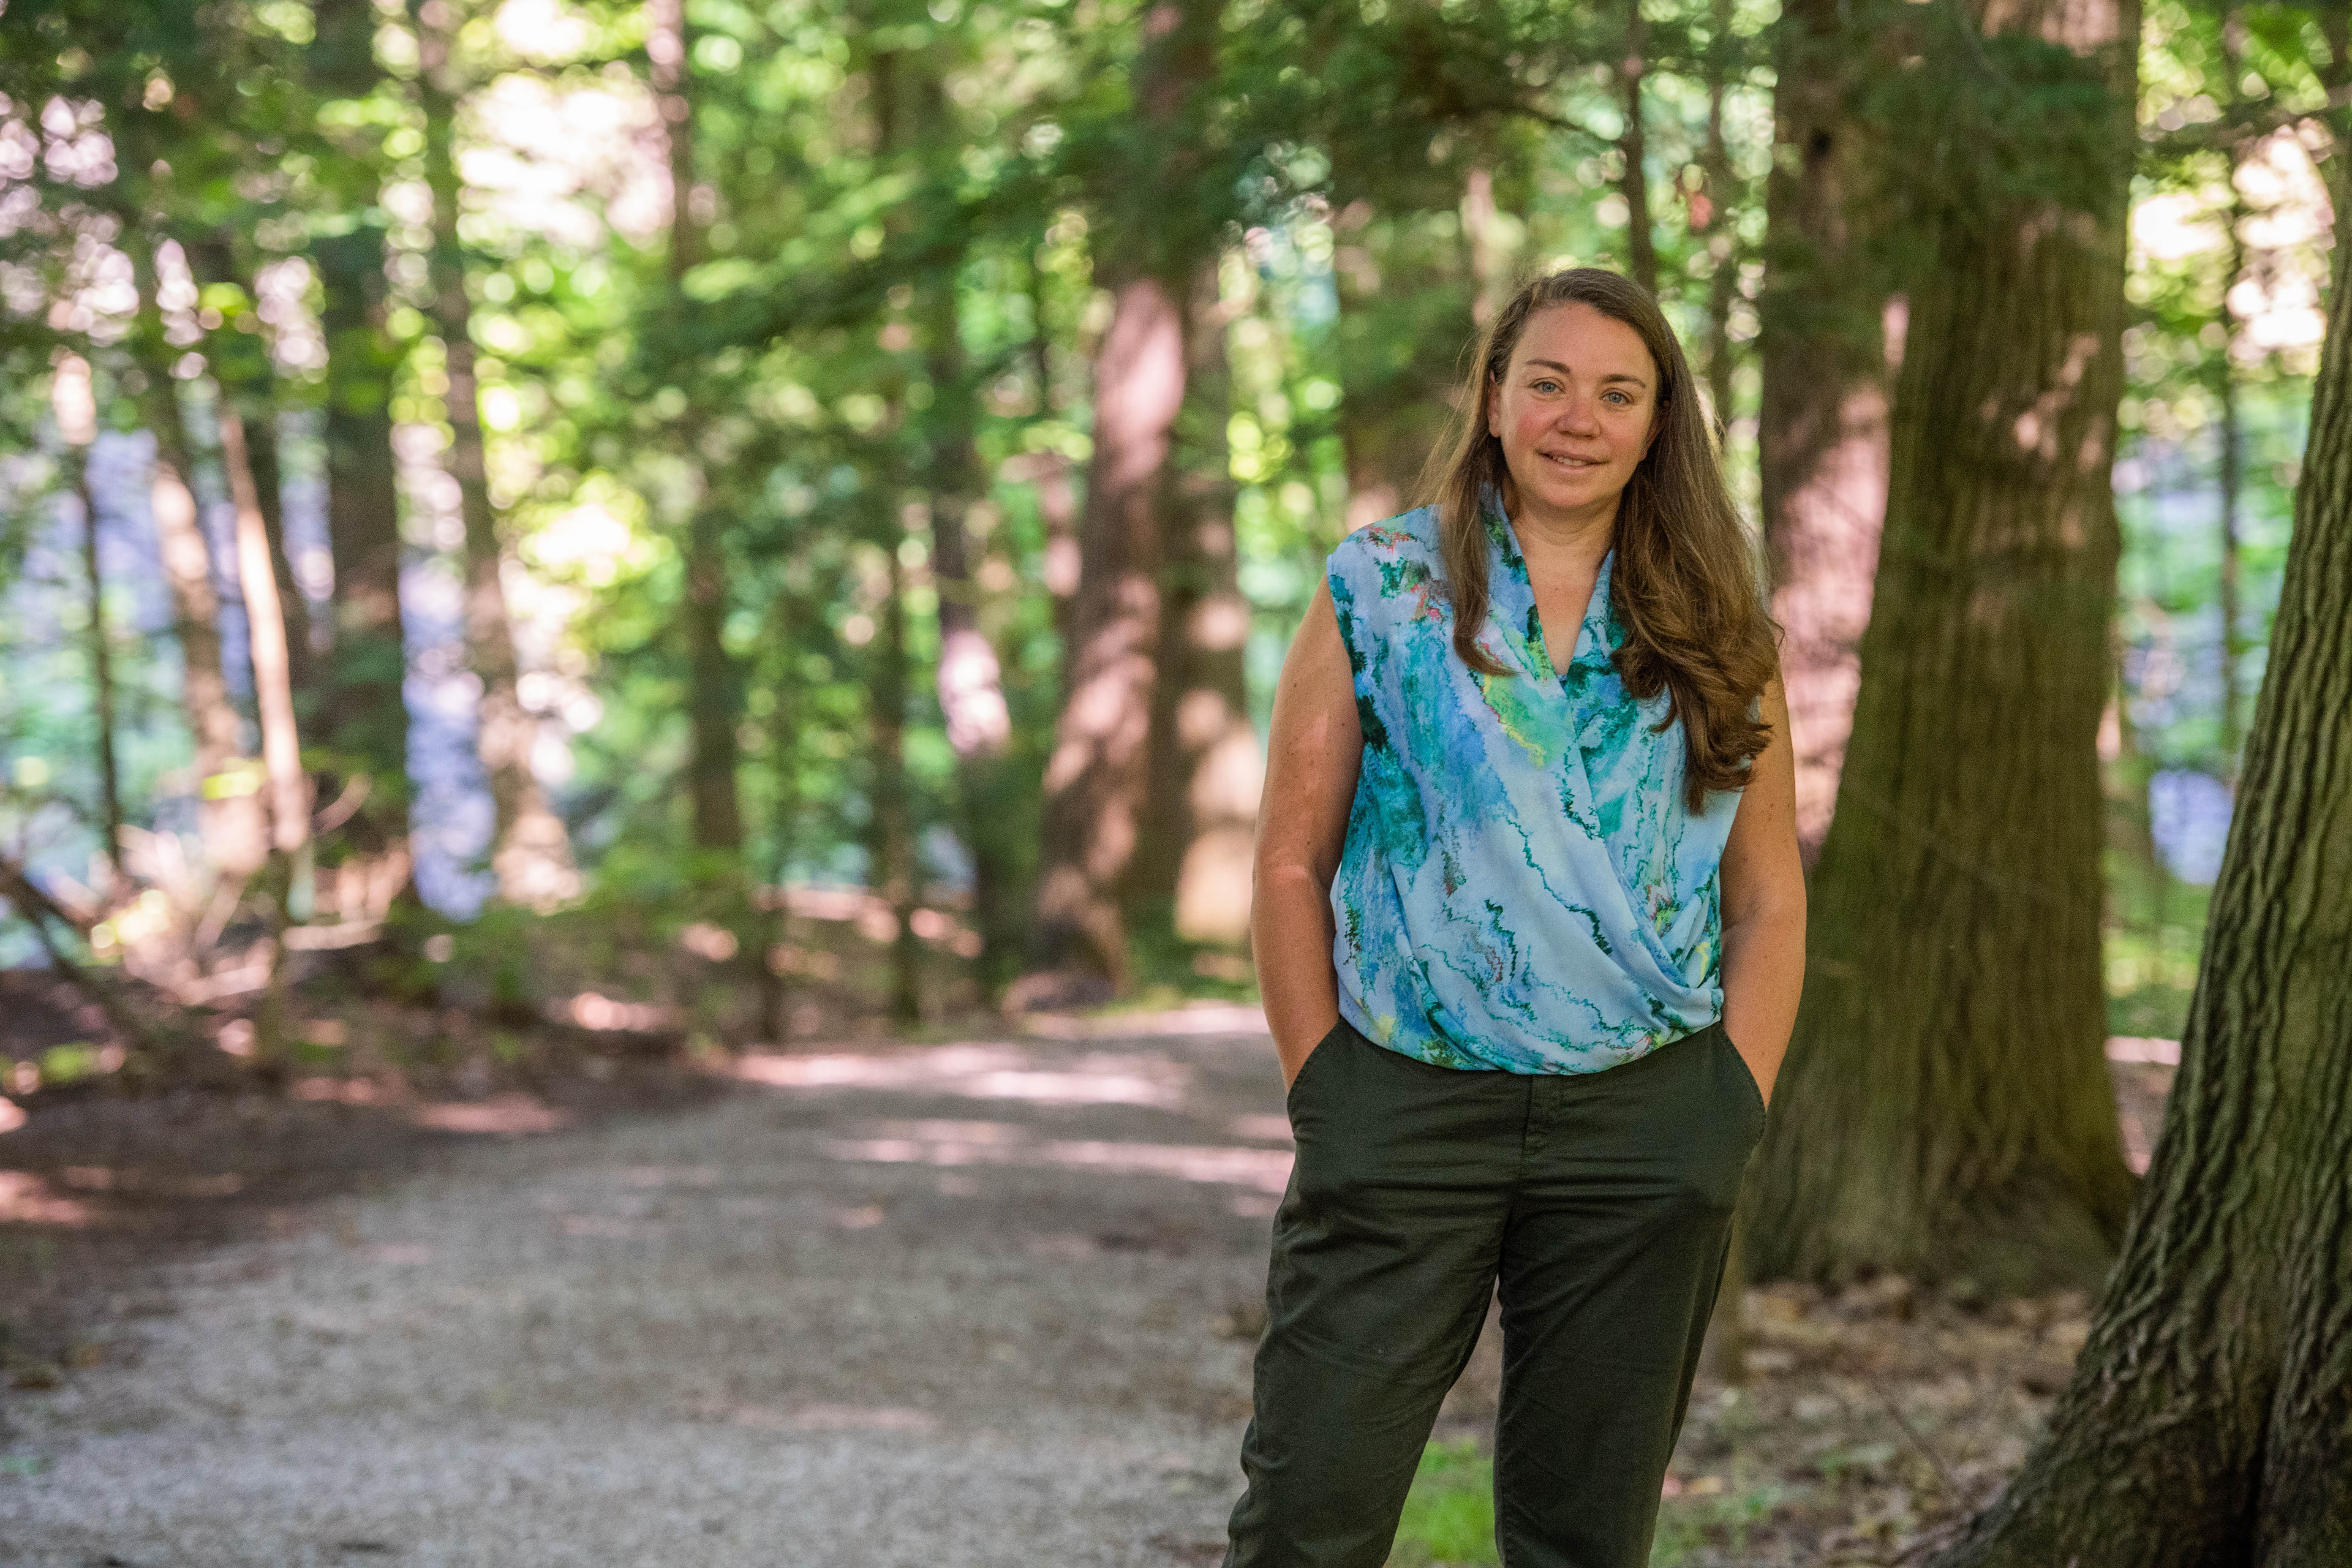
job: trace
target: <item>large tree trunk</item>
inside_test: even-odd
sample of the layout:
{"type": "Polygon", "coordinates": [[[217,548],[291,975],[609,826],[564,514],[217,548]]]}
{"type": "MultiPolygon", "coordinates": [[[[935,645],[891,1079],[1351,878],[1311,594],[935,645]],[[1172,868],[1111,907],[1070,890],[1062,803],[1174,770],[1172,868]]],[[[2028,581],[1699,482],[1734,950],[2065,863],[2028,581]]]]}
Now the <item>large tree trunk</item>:
{"type": "MultiPolygon", "coordinates": [[[[1026,980],[1007,998],[1015,1004],[1092,995],[1124,984],[1129,972],[1123,903],[1149,786],[1149,739],[1161,635],[1159,571],[1168,508],[1172,432],[1185,394],[1183,296],[1204,244],[1190,247],[1129,212],[1103,226],[1113,248],[1099,259],[1097,281],[1112,295],[1114,313],[1096,355],[1094,443],[1079,536],[1081,568],[1065,649],[1066,691],[1045,779],[1040,861],[1026,980]]],[[[1156,167],[1139,168],[1115,204],[1130,209],[1188,180],[1192,153],[1181,127],[1193,90],[1213,73],[1222,0],[1159,0],[1142,16],[1143,49],[1135,72],[1137,116],[1156,167]]]]}
{"type": "Polygon", "coordinates": [[[268,851],[258,772],[243,759],[242,722],[232,702],[225,674],[213,557],[194,500],[186,426],[170,351],[164,342],[154,258],[146,246],[131,247],[140,295],[141,324],[132,342],[143,384],[138,397],[142,416],[156,443],[150,500],[161,560],[171,595],[183,668],[182,706],[193,743],[193,769],[199,838],[212,865],[227,877],[245,878],[262,867],[268,851]]]}
{"type": "Polygon", "coordinates": [[[490,860],[499,899],[542,908],[570,897],[578,888],[566,832],[532,766],[538,719],[520,701],[519,660],[503,584],[504,540],[488,489],[459,220],[462,183],[454,154],[455,120],[459,88],[450,54],[459,21],[452,0],[409,0],[420,56],[418,90],[425,131],[425,173],[434,198],[434,248],[430,270],[431,308],[445,351],[446,409],[452,434],[447,467],[458,488],[464,532],[465,632],[470,663],[482,689],[478,709],[478,748],[494,805],[494,835],[490,860]]]}
{"type": "Polygon", "coordinates": [[[2074,1563],[2154,1568],[2336,1568],[2352,1561],[2352,212],[2338,211],[2336,286],[2283,589],[2176,1080],[2155,1158],[2074,1379],[2019,1477],[1936,1568],[2034,1568],[2074,1563]]]}
{"type": "Polygon", "coordinates": [[[1238,588],[1233,488],[1225,435],[1231,397],[1224,340],[1228,318],[1220,298],[1217,258],[1201,263],[1187,308],[1187,396],[1178,422],[1175,488],[1161,575],[1165,646],[1153,710],[1151,802],[1147,819],[1158,826],[1139,848],[1135,904],[1165,906],[1175,935],[1182,942],[1231,946],[1247,938],[1256,804],[1263,786],[1264,759],[1246,706],[1244,657],[1249,626],[1249,609],[1238,588]]]}
{"type": "Polygon", "coordinates": [[[2104,170],[2024,168],[2052,188],[2084,191],[2092,211],[2011,196],[1987,210],[1947,209],[1916,285],[1896,406],[1887,522],[1853,731],[1836,816],[1813,880],[1809,986],[1752,1192],[1749,1261],[1759,1274],[1832,1280],[1880,1269],[1934,1279],[1969,1278],[2000,1292],[2095,1283],[2110,1258],[2131,1196],[2104,1058],[2097,727],[2108,689],[2106,637],[2119,542],[2109,481],[2122,369],[2124,231],[2138,16],[2134,0],[2004,6],[2003,26],[2069,47],[2083,59],[2084,131],[2111,151],[2104,170]]]}
{"type": "MultiPolygon", "coordinates": [[[[406,668],[401,596],[402,538],[390,407],[402,353],[389,333],[384,226],[363,216],[350,230],[314,240],[310,255],[322,288],[321,325],[329,353],[324,413],[327,525],[332,569],[330,638],[315,738],[326,755],[329,795],[363,791],[337,836],[365,861],[395,868],[402,890],[407,886],[407,713],[403,691],[406,668]]],[[[378,75],[373,54],[375,18],[369,0],[320,0],[309,64],[321,94],[358,100],[374,90],[378,75]]]]}
{"type": "Polygon", "coordinates": [[[1878,150],[1850,101],[1871,58],[1840,0],[1790,0],[1779,26],[1774,164],[1767,184],[1766,279],[1760,305],[1761,401],[1759,427],[1761,510],[1773,586],[1773,613],[1783,630],[1781,664],[1797,767],[1797,816],[1801,848],[1809,866],[1817,858],[1832,814],[1860,679],[1859,646],[1868,621],[1887,486],[1888,400],[1884,281],[1870,255],[1866,225],[1878,150]]]}

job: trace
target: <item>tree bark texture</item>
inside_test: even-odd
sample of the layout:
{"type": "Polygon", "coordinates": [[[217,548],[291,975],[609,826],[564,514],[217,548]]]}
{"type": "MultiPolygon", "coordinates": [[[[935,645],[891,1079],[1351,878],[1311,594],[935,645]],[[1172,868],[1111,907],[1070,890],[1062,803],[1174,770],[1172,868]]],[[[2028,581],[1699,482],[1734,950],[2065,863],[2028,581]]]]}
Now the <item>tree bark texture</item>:
{"type": "Polygon", "coordinates": [[[459,221],[462,184],[453,148],[458,88],[450,55],[457,21],[446,0],[409,0],[420,56],[418,89],[425,129],[425,174],[434,197],[434,249],[430,270],[431,312],[445,348],[446,412],[452,432],[447,467],[458,488],[464,534],[464,623],[470,664],[482,687],[478,710],[478,748],[495,808],[491,866],[499,899],[543,909],[577,891],[567,832],[531,766],[538,721],[520,700],[520,663],[501,575],[505,552],[499,522],[489,495],[459,221]]]}
{"type": "MultiPolygon", "coordinates": [[[[1113,316],[1096,353],[1094,443],[1079,534],[1081,563],[1065,649],[1065,695],[1045,776],[1040,860],[1028,954],[1032,978],[1008,998],[1017,1005],[1055,995],[1068,999],[1123,985],[1129,973],[1123,905],[1148,795],[1150,721],[1162,636],[1159,575],[1171,489],[1169,468],[1174,426],[1185,395],[1184,300],[1195,266],[1213,246],[1183,223],[1154,226],[1139,211],[1104,227],[1115,247],[1097,260],[1097,282],[1113,296],[1113,316]]],[[[1160,0],[1145,12],[1133,94],[1150,163],[1105,201],[1124,209],[1168,200],[1168,188],[1189,182],[1195,153],[1181,132],[1194,90],[1213,75],[1222,0],[1160,0]]]]}
{"type": "Polygon", "coordinates": [[[2090,113],[2114,155],[2091,212],[2018,196],[1977,209],[1947,205],[1916,288],[1894,422],[1889,504],[1853,732],[1833,821],[1813,879],[1808,989],[1763,1154],[1751,1172],[1749,1260],[1759,1275],[1832,1281],[1881,1269],[2017,1291],[2095,1283],[2111,1258],[2132,1194],[2104,1058],[2098,723],[2110,685],[2106,637],[2119,544],[2109,479],[2122,371],[2124,222],[2138,16],[2132,0],[2001,6],[2003,25],[2070,47],[2081,61],[2090,113]]]}
{"type": "MultiPolygon", "coordinates": [[[[324,754],[327,789],[333,795],[353,786],[365,792],[336,835],[362,858],[404,853],[408,832],[407,716],[403,691],[406,668],[401,593],[403,545],[390,407],[403,355],[389,333],[385,234],[383,220],[364,216],[374,202],[362,201],[362,216],[350,230],[315,239],[310,255],[322,290],[321,327],[329,355],[323,412],[327,525],[333,574],[328,641],[314,739],[324,754]]],[[[379,74],[373,54],[376,21],[369,0],[320,0],[315,10],[316,38],[308,57],[313,80],[321,96],[360,100],[376,89],[379,74]]],[[[362,155],[357,161],[372,188],[372,170],[362,155]]]]}
{"type": "Polygon", "coordinates": [[[2004,1495],[1935,1568],[2032,1568],[2073,1563],[2155,1568],[2336,1568],[2352,1555],[2352,399],[2351,215],[2339,210],[2335,288],[2284,584],[2222,868],[2214,889],[2197,987],[2162,1133],[2088,1342],[2046,1433],[2004,1495]]]}
{"type": "Polygon", "coordinates": [[[1761,508],[1797,772],[1797,816],[1801,848],[1809,866],[1817,859],[1830,824],[1861,676],[1859,647],[1868,621],[1886,496],[1889,399],[1885,281],[1868,253],[1875,140],[1851,103],[1870,58],[1839,0],[1790,0],[1779,26],[1774,163],[1767,186],[1766,276],[1760,308],[1761,400],[1759,428],[1761,508]]]}
{"type": "Polygon", "coordinates": [[[1174,484],[1161,575],[1165,643],[1153,713],[1150,833],[1139,851],[1136,905],[1164,905],[1179,941],[1231,946],[1247,936],[1256,805],[1263,785],[1264,758],[1246,705],[1244,656],[1249,626],[1249,609],[1238,588],[1233,489],[1225,430],[1231,405],[1224,338],[1229,318],[1220,297],[1217,258],[1211,257],[1197,270],[1184,323],[1187,363],[1186,397],[1177,423],[1174,484]]]}

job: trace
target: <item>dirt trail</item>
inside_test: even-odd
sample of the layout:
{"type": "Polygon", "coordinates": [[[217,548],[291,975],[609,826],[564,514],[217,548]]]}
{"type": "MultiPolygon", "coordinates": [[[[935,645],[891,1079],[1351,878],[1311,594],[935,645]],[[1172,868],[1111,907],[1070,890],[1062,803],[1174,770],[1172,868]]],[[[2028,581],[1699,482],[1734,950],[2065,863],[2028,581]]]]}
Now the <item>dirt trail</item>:
{"type": "Polygon", "coordinates": [[[1132,1022],[1118,1036],[842,1049],[748,1059],[742,1089],[706,1104],[534,1135],[456,1139],[428,1168],[376,1190],[281,1208],[266,1232],[197,1249],[122,1282],[90,1333],[90,1366],[0,1406],[0,1561],[51,1568],[354,1563],[864,1568],[1214,1563],[1232,1496],[1269,1217],[1290,1160],[1275,1062],[1252,1015],[1225,1008],[1132,1022]]]}

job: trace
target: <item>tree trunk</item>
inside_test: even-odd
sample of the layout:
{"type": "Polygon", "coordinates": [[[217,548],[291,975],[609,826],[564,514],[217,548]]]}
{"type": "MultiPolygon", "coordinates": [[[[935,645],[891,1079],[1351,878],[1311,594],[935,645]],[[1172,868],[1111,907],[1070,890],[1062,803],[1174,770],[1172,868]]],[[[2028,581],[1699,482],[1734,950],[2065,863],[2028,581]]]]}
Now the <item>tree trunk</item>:
{"type": "Polygon", "coordinates": [[[317,736],[326,756],[331,788],[360,787],[367,793],[339,833],[362,857],[404,854],[408,827],[406,664],[401,599],[402,537],[389,407],[398,356],[387,335],[383,230],[365,226],[317,242],[312,251],[323,292],[322,324],[330,353],[324,426],[327,521],[333,570],[331,638],[317,736]]]}
{"type": "MultiPolygon", "coordinates": [[[[691,473],[688,488],[692,510],[683,539],[686,593],[680,618],[688,663],[688,716],[690,731],[688,784],[694,847],[723,890],[740,890],[743,834],[738,775],[740,763],[738,673],[723,637],[729,611],[723,521],[695,442],[703,420],[690,411],[673,436],[691,473]]],[[[706,237],[696,212],[691,39],[683,0],[647,0],[649,81],[664,124],[672,199],[666,271],[673,292],[704,258],[706,237]]]]}
{"type": "MultiPolygon", "coordinates": [[[[234,411],[242,429],[243,463],[251,479],[285,629],[289,676],[299,705],[310,706],[317,693],[308,604],[299,586],[284,542],[282,479],[276,420],[278,406],[275,369],[268,349],[257,333],[243,330],[215,331],[205,335],[205,353],[224,407],[234,411]]],[[[199,285],[226,284],[257,300],[257,292],[237,270],[233,243],[226,233],[216,233],[185,247],[192,272],[199,285]]]]}
{"type": "Polygon", "coordinates": [[[920,1021],[919,946],[912,918],[919,900],[918,871],[910,793],[904,755],[905,712],[908,694],[905,571],[886,530],[888,581],[887,598],[880,607],[878,665],[872,680],[870,718],[874,764],[870,843],[872,889],[888,904],[894,919],[888,968],[889,1015],[894,1023],[908,1026],[920,1021]]]}
{"type": "Polygon", "coordinates": [[[1732,0],[1713,0],[1710,8],[1710,44],[1705,70],[1709,109],[1702,163],[1703,179],[1696,203],[1704,207],[1693,213],[1693,230],[1705,235],[1712,267],[1708,294],[1708,332],[1704,373],[1719,441],[1727,442],[1731,421],[1735,354],[1729,330],[1730,312],[1738,292],[1740,254],[1732,207],[1737,187],[1726,135],[1725,102],[1734,48],[1732,0]]]}
{"type": "Polygon", "coordinates": [[[2136,1568],[2337,1568],[2352,1553],[2352,214],[2338,207],[2335,288],[2284,584],[2223,865],[2213,894],[2198,984],[2161,1138],[2075,1376],[2018,1478],[1935,1568],[2035,1568],[2065,1563],[2131,1563],[2136,1568]]]}
{"type": "Polygon", "coordinates": [[[268,786],[273,848],[290,855],[309,839],[310,784],[302,767],[292,684],[288,630],[243,420],[225,395],[217,405],[221,455],[236,517],[236,540],[240,583],[248,621],[248,639],[268,786]]]}
{"type": "Polygon", "coordinates": [[[762,639],[770,659],[772,704],[766,725],[767,758],[775,793],[771,805],[772,926],[757,943],[761,1008],[770,1040],[782,1047],[793,1037],[793,987],[783,963],[792,931],[788,888],[791,856],[797,836],[801,803],[798,784],[798,728],[801,713],[794,635],[798,605],[790,575],[777,584],[762,639]]]}
{"type": "MultiPolygon", "coordinates": [[[[324,752],[329,797],[352,788],[363,792],[336,836],[364,863],[398,857],[400,891],[406,891],[408,717],[403,691],[406,668],[401,589],[403,545],[390,407],[403,354],[389,334],[384,226],[365,216],[377,193],[373,163],[362,161],[360,220],[343,233],[316,237],[310,254],[322,289],[321,326],[329,354],[324,402],[326,518],[332,570],[330,634],[314,737],[324,752]]],[[[320,0],[315,9],[316,39],[306,59],[320,95],[362,100],[376,89],[380,77],[373,54],[376,21],[370,0],[320,0]]]]}
{"type": "Polygon", "coordinates": [[[1759,310],[1762,382],[1759,429],[1761,510],[1773,588],[1773,615],[1783,629],[1781,666],[1797,766],[1797,816],[1801,849],[1809,867],[1817,859],[1831,821],[1860,679],[1859,646],[1867,625],[1886,497],[1888,426],[1886,288],[1868,252],[1875,150],[1871,132],[1848,104],[1871,58],[1840,0],[1790,0],[1779,26],[1774,165],[1767,184],[1766,278],[1759,310]]]}
{"type": "Polygon", "coordinates": [[[1654,295],[1659,285],[1658,264],[1650,211],[1643,85],[1646,71],[1646,25],[1641,14],[1640,0],[1625,0],[1627,19],[1617,76],[1623,128],[1617,146],[1623,163],[1618,187],[1627,208],[1626,268],[1629,275],[1654,295]]]}
{"type": "MultiPolygon", "coordinates": [[[[2228,265],[2217,321],[2221,336],[2216,368],[2218,410],[2220,546],[2218,596],[2221,697],[2220,750],[2224,779],[2234,784],[2242,738],[2241,611],[2242,559],[2240,517],[2242,444],[2234,360],[2238,324],[2228,296],[2246,268],[2243,226],[2251,215],[2234,179],[2245,149],[2241,143],[2229,149],[2230,200],[2226,217],[2228,265]]],[[[2225,13],[2221,26],[2226,104],[2234,109],[2241,96],[2245,26],[2242,12],[2233,5],[2225,13]]]]}
{"type": "Polygon", "coordinates": [[[228,878],[246,878],[260,868],[268,854],[259,773],[243,758],[242,722],[231,700],[224,669],[213,559],[193,490],[186,427],[170,351],[164,342],[154,258],[145,245],[131,246],[142,321],[132,342],[143,385],[138,395],[142,416],[156,440],[151,496],[161,560],[170,589],[183,666],[183,711],[191,733],[199,837],[213,866],[228,878]]]}
{"type": "MultiPolygon", "coordinates": [[[[1094,444],[1079,535],[1081,567],[1065,650],[1066,689],[1045,781],[1040,862],[1028,961],[1033,973],[1007,997],[1013,1004],[1097,996],[1125,984],[1129,965],[1122,905],[1149,788],[1149,740],[1161,634],[1159,575],[1170,488],[1169,459],[1186,382],[1182,294],[1207,242],[1181,225],[1158,229],[1139,212],[1101,226],[1114,247],[1099,261],[1097,282],[1113,297],[1113,316],[1096,354],[1094,444]]],[[[1142,16],[1143,50],[1136,68],[1134,96],[1150,164],[1109,197],[1121,205],[1158,200],[1190,179],[1194,153],[1181,129],[1194,89],[1213,73],[1222,0],[1157,0],[1142,16]]]]}
{"type": "Polygon", "coordinates": [[[1945,210],[1916,287],[1895,418],[1890,500],[1854,729],[1836,814],[1813,882],[1809,984],[1774,1118],[1751,1181],[1749,1261],[1759,1274],[1832,1281],[1875,1270],[1978,1282],[2000,1293],[2095,1283],[2111,1257],[2131,1195],[2104,1057],[2098,722],[2109,689],[2106,637],[2119,542],[2108,479],[2122,371],[2124,233],[2138,16],[2132,0],[2002,8],[2004,26],[2070,47],[2082,61],[2081,129],[2111,151],[2102,170],[2022,165],[2019,174],[2088,192],[2089,212],[2018,195],[1945,210]]]}
{"type": "Polygon", "coordinates": [[[284,932],[292,921],[293,858],[305,848],[310,837],[310,782],[301,764],[286,620],[244,426],[226,387],[216,404],[221,455],[236,517],[235,532],[240,583],[247,616],[249,649],[269,802],[272,854],[267,877],[268,958],[266,987],[255,1017],[257,1055],[263,1060],[276,1059],[282,1049],[289,1001],[284,932]]]}
{"type": "Polygon", "coordinates": [[[1137,903],[1167,907],[1175,936],[1181,942],[1234,947],[1247,938],[1256,805],[1263,786],[1264,763],[1256,733],[1247,713],[1244,661],[1250,612],[1238,589],[1233,489],[1225,436],[1231,397],[1224,342],[1228,316],[1219,296],[1218,259],[1212,256],[1198,268],[1186,318],[1187,393],[1177,427],[1176,484],[1161,577],[1166,646],[1155,693],[1150,822],[1159,827],[1139,849],[1137,903]]]}
{"type": "MultiPolygon", "coordinates": [[[[925,414],[931,573],[937,595],[939,634],[937,691],[947,738],[955,756],[966,839],[974,867],[972,915],[983,942],[979,967],[992,987],[1015,963],[1018,916],[1012,905],[1017,858],[1006,836],[1013,794],[1022,785],[1008,765],[1011,721],[997,650],[979,626],[979,591],[971,568],[967,519],[982,485],[972,416],[973,399],[961,340],[952,269],[930,280],[924,304],[927,375],[933,397],[925,414]]],[[[944,115],[934,79],[924,94],[934,116],[944,115]]]]}
{"type": "Polygon", "coordinates": [[[445,351],[446,413],[453,434],[447,467],[458,488],[464,532],[465,631],[470,663],[482,689],[478,709],[478,748],[495,808],[491,865],[500,900],[543,909],[572,895],[577,888],[567,834],[532,766],[538,721],[520,700],[519,661],[501,574],[505,552],[499,522],[488,491],[459,219],[462,183],[455,159],[454,132],[458,89],[450,53],[459,20],[451,0],[409,0],[419,51],[418,93],[425,129],[425,172],[434,199],[434,248],[430,270],[431,310],[445,351]]]}
{"type": "Polygon", "coordinates": [[[124,898],[131,884],[124,858],[122,799],[116,742],[116,699],[111,650],[105,609],[105,583],[100,547],[100,517],[89,475],[89,449],[97,435],[94,371],[87,359],[67,353],[55,365],[51,401],[58,432],[67,447],[65,458],[73,493],[81,515],[81,552],[88,589],[87,607],[95,728],[95,756],[100,773],[100,818],[114,884],[109,900],[124,898]]]}

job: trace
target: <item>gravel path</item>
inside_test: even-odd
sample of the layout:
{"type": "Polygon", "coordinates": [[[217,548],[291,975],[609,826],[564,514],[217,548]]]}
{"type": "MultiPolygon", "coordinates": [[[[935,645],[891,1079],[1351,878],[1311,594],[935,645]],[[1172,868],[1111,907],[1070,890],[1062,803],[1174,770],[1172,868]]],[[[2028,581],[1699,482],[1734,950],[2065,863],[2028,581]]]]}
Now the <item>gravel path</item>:
{"type": "Polygon", "coordinates": [[[1290,1162],[1275,1061],[1253,1016],[1228,1008],[1134,1021],[1121,1036],[869,1047],[747,1058],[742,1089],[699,1107],[541,1133],[450,1133],[447,1156],[383,1191],[287,1210],[261,1234],[153,1269],[94,1331],[94,1363],[50,1392],[12,1394],[0,1495],[0,1562],[55,1568],[355,1563],[862,1568],[1215,1563],[1233,1495],[1269,1217],[1290,1162]]]}

